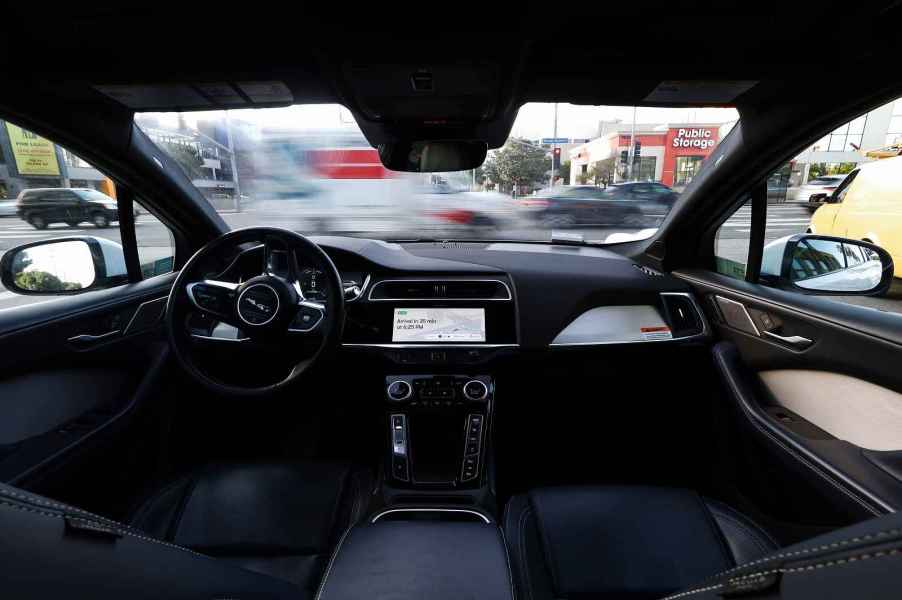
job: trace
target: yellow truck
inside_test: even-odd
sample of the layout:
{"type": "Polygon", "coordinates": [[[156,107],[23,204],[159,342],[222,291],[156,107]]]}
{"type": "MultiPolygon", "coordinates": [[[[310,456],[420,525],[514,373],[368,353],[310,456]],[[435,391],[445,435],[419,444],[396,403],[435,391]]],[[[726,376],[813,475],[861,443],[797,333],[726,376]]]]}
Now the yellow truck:
{"type": "Polygon", "coordinates": [[[902,277],[902,156],[894,156],[859,165],[812,216],[809,232],[817,234],[835,236],[867,241],[882,247],[892,255],[895,266],[895,277],[902,277]]]}

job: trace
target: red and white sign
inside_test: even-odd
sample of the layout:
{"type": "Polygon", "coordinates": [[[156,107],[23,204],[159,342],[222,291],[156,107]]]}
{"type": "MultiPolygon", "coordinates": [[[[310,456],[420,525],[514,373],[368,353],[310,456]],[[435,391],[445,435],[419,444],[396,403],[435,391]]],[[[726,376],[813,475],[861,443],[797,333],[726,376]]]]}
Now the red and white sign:
{"type": "Polygon", "coordinates": [[[709,128],[678,128],[675,135],[671,141],[672,148],[693,148],[705,150],[715,147],[717,137],[716,131],[709,128]]]}

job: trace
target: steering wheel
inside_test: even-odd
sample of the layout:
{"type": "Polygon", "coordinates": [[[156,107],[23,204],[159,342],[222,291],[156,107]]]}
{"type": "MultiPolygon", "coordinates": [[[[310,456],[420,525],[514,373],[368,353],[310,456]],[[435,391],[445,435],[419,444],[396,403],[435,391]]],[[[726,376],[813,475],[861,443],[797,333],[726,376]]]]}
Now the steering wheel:
{"type": "Polygon", "coordinates": [[[300,234],[279,228],[253,227],[228,232],[204,246],[189,259],[176,278],[169,296],[165,316],[169,340],[175,356],[186,372],[207,388],[218,393],[243,396],[263,395],[282,389],[300,377],[340,341],[344,320],[344,301],[340,276],[329,256],[316,244],[300,234]],[[241,281],[237,274],[229,274],[231,267],[221,271],[223,259],[262,244],[263,258],[259,274],[241,281]],[[306,299],[302,289],[300,264],[321,271],[327,301],[317,302],[306,299]],[[256,373],[232,373],[238,377],[224,377],[218,372],[231,370],[232,363],[259,372],[261,364],[272,368],[273,381],[255,379],[256,373]],[[233,328],[231,337],[198,334],[194,322],[199,320],[214,330],[224,324],[233,328]],[[250,384],[225,379],[251,379],[250,384]]]}

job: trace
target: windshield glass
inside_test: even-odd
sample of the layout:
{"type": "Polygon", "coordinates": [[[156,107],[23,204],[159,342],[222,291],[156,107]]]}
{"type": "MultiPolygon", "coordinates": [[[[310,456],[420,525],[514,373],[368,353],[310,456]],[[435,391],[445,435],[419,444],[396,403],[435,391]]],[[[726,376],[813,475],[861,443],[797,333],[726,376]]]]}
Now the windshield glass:
{"type": "Polygon", "coordinates": [[[172,157],[202,194],[232,227],[278,226],[309,234],[337,234],[390,239],[467,239],[549,241],[554,231],[566,231],[589,242],[606,243],[651,237],[676,201],[739,118],[736,110],[723,108],[670,109],[535,103],[522,106],[505,146],[490,151],[485,163],[475,170],[444,173],[401,173],[385,169],[348,110],[339,105],[299,105],[283,108],[181,113],[139,113],[135,121],[160,149],[172,157]]]}

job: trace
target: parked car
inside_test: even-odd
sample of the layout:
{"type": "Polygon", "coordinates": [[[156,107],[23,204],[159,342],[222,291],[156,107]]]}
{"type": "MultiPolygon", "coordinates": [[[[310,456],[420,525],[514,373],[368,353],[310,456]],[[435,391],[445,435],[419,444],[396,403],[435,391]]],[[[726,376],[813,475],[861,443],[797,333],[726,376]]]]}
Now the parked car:
{"type": "Polygon", "coordinates": [[[651,182],[627,182],[600,187],[587,185],[577,186],[565,186],[544,190],[536,195],[521,199],[519,204],[524,213],[543,227],[562,228],[577,226],[643,226],[660,223],[669,211],[679,194],[663,184],[651,182]]]}
{"type": "Polygon", "coordinates": [[[46,229],[50,224],[62,222],[72,227],[89,220],[96,228],[106,228],[114,221],[118,221],[118,206],[116,200],[96,190],[89,188],[34,188],[21,191],[17,199],[17,215],[37,229],[46,229]]]}
{"type": "Polygon", "coordinates": [[[847,174],[840,174],[836,175],[824,175],[811,180],[797,189],[795,193],[795,200],[798,202],[808,202],[808,208],[812,212],[818,209],[823,203],[826,197],[830,195],[846,178],[847,174]]]}
{"type": "Polygon", "coordinates": [[[851,172],[840,186],[829,196],[811,218],[810,233],[839,236],[871,242],[887,250],[893,258],[896,269],[896,277],[902,276],[900,266],[902,262],[902,157],[896,157],[863,164],[851,172]]]}

